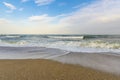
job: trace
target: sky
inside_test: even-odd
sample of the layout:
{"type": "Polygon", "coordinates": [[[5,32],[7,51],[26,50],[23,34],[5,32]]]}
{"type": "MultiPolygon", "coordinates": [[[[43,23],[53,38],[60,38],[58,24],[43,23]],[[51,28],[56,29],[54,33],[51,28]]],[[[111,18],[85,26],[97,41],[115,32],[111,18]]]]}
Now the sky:
{"type": "Polygon", "coordinates": [[[120,0],[0,0],[0,34],[120,34],[120,0]]]}

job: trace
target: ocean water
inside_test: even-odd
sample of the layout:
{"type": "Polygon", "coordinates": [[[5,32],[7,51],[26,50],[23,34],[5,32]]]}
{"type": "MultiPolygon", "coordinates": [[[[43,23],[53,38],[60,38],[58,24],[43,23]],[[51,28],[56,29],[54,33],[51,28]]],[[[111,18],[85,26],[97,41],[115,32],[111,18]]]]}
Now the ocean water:
{"type": "Polygon", "coordinates": [[[96,52],[109,52],[120,53],[120,35],[0,35],[0,46],[15,47],[41,47],[52,48],[64,50],[68,51],[77,52],[89,52],[87,53],[96,52]]]}

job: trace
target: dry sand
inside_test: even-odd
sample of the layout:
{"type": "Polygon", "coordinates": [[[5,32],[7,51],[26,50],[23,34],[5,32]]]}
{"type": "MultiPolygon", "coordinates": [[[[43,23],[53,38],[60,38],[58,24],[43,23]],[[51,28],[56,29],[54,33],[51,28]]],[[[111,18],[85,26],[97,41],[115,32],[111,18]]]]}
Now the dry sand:
{"type": "Polygon", "coordinates": [[[95,70],[88,68],[82,67],[77,65],[65,64],[54,61],[41,59],[42,60],[33,59],[35,60],[30,59],[32,60],[0,60],[0,80],[120,80],[120,77],[118,76],[113,75],[109,73],[106,73],[95,70]]]}

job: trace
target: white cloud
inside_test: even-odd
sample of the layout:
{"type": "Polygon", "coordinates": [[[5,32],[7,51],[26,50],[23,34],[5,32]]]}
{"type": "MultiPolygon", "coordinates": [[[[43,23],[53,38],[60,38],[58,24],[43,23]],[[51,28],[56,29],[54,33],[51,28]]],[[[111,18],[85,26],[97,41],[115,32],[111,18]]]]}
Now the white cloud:
{"type": "Polygon", "coordinates": [[[47,30],[52,30],[53,32],[58,33],[63,33],[70,34],[68,33],[75,34],[73,33],[78,34],[120,34],[120,26],[119,28],[120,22],[120,4],[119,6],[120,2],[119,0],[113,1],[115,0],[101,0],[88,5],[82,8],[79,8],[74,12],[67,14],[55,16],[51,17],[46,14],[35,16],[33,16],[29,17],[29,21],[31,21],[31,24],[38,26],[38,30],[42,29],[43,30],[42,32],[46,31],[51,32],[47,30]],[[39,27],[39,26],[43,26],[43,27],[39,27]],[[42,28],[44,27],[44,29],[42,28]],[[35,22],[37,23],[34,23],[35,22]]]}
{"type": "Polygon", "coordinates": [[[5,2],[2,3],[11,10],[15,10],[17,8],[15,6],[9,3],[5,2]]]}
{"type": "Polygon", "coordinates": [[[46,14],[42,14],[44,15],[34,16],[29,17],[29,21],[41,23],[49,23],[53,21],[54,21],[55,17],[51,17],[46,14]]]}
{"type": "Polygon", "coordinates": [[[77,5],[72,8],[77,9],[84,7],[88,5],[88,3],[84,3],[77,5]]]}
{"type": "Polygon", "coordinates": [[[62,24],[61,30],[63,29],[69,32],[74,33],[78,33],[85,34],[83,33],[94,34],[120,34],[120,25],[119,27],[120,23],[120,0],[102,0],[95,2],[85,7],[81,8],[74,12],[69,14],[68,16],[61,19],[59,23],[60,24],[62,24]]]}
{"type": "Polygon", "coordinates": [[[55,0],[35,0],[35,3],[39,5],[37,6],[47,5],[53,2],[55,0]]]}
{"type": "Polygon", "coordinates": [[[52,16],[54,17],[47,15],[49,14],[44,14],[42,15],[32,16],[28,18],[26,22],[28,22],[29,26],[29,30],[30,32],[28,33],[32,33],[43,34],[56,33],[57,29],[59,25],[56,24],[56,22],[59,18],[63,16],[64,15],[52,16]]]}

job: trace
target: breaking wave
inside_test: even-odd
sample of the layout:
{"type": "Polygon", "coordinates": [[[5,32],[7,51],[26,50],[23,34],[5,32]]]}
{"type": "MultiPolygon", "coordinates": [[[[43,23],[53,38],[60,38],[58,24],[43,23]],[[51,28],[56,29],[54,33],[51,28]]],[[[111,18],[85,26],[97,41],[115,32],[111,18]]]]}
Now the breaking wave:
{"type": "Polygon", "coordinates": [[[102,51],[102,52],[104,51],[109,52],[113,51],[111,52],[120,52],[120,36],[116,35],[112,36],[104,35],[91,35],[93,36],[87,35],[0,35],[0,46],[29,46],[44,47],[53,48],[57,48],[70,51],[75,51],[80,52],[82,51],[87,52],[85,51],[90,52],[90,51],[93,52],[102,51]]]}

